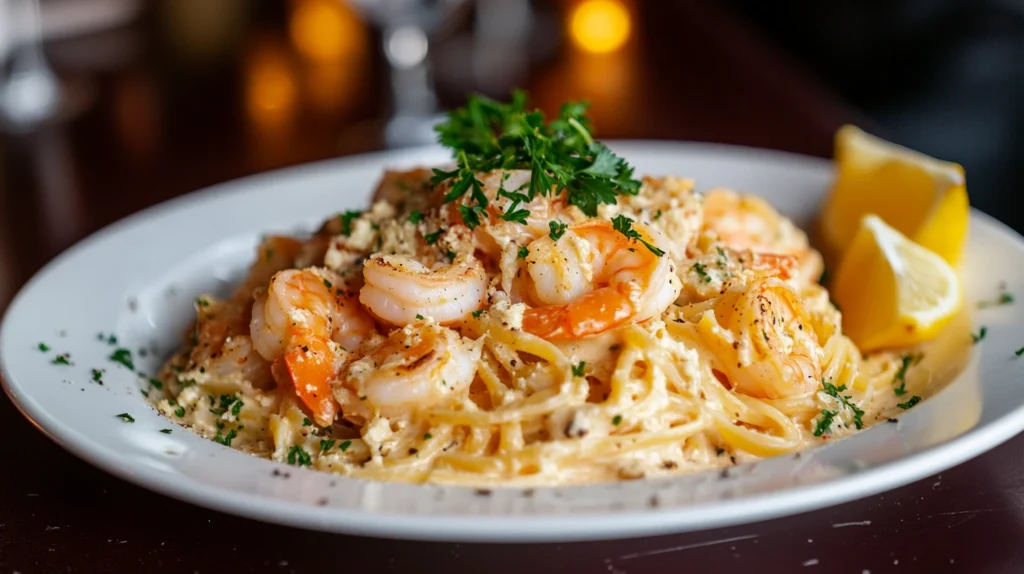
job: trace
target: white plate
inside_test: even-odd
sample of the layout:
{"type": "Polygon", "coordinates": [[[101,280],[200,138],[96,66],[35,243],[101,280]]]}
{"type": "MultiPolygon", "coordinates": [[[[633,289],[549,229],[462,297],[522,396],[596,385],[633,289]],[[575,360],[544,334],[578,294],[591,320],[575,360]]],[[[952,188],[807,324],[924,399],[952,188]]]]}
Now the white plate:
{"type": "MultiPolygon", "coordinates": [[[[147,407],[140,392],[144,381],[107,359],[113,349],[96,335],[113,331],[128,348],[155,347],[159,353],[136,358],[137,368],[150,374],[180,341],[180,333],[192,317],[192,297],[210,289],[223,292],[245,270],[261,233],[310,229],[332,212],[364,205],[383,168],[446,160],[442,149],[419,149],[322,162],[224,184],[146,210],[96,233],[54,260],[25,286],[12,304],[0,329],[0,356],[7,392],[23,413],[56,442],[91,463],[129,481],[182,500],[255,519],[328,531],[391,537],[461,541],[545,541],[629,537],[710,528],[792,514],[842,502],[896,487],[951,467],[996,446],[1024,429],[1024,385],[1018,384],[1024,361],[1013,352],[1024,343],[1024,315],[1013,305],[975,313],[975,328],[987,325],[988,337],[974,348],[968,367],[954,382],[903,415],[898,424],[881,424],[857,435],[814,450],[712,473],[592,486],[480,491],[470,488],[366,482],[290,467],[236,452],[184,430],[147,407]],[[71,353],[72,366],[51,365],[55,353],[71,353]],[[107,369],[102,386],[89,381],[92,368],[107,369]],[[131,413],[134,424],[120,421],[118,413],[131,413]],[[53,347],[48,354],[36,349],[40,341],[53,347]]],[[[721,185],[761,194],[800,224],[812,220],[833,174],[830,162],[775,152],[699,144],[619,142],[612,146],[636,165],[639,173],[696,176],[700,189],[721,185]]],[[[969,301],[994,297],[1001,281],[1018,293],[1024,285],[1023,239],[989,217],[974,212],[965,269],[969,301]]]]}

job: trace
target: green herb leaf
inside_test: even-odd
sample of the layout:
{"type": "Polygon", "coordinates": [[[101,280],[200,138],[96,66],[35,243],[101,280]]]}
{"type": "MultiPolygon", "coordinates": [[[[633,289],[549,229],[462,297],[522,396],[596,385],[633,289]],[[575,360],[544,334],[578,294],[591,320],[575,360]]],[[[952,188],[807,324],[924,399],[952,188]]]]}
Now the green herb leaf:
{"type": "Polygon", "coordinates": [[[126,413],[122,413],[114,416],[121,419],[123,422],[128,423],[133,423],[136,421],[135,420],[130,414],[126,413]]]}
{"type": "Polygon", "coordinates": [[[220,430],[218,430],[217,434],[214,438],[214,441],[226,446],[230,446],[234,438],[236,438],[238,433],[236,429],[230,429],[226,435],[221,434],[220,430]]]}
{"type": "Polygon", "coordinates": [[[305,417],[303,419],[302,426],[306,427],[307,426],[312,426],[312,424],[313,424],[311,420],[305,417]]]}
{"type": "Polygon", "coordinates": [[[347,449],[351,446],[352,442],[351,440],[346,440],[340,444],[338,448],[343,452],[347,451],[347,449]]]}
{"type": "Polygon", "coordinates": [[[38,343],[38,350],[42,352],[47,352],[51,349],[50,348],[49,346],[42,342],[38,343]]]}
{"type": "Polygon", "coordinates": [[[434,244],[445,230],[439,229],[437,231],[430,233],[424,234],[424,239],[427,244],[434,244]]]}
{"type": "Polygon", "coordinates": [[[819,437],[826,433],[830,432],[834,419],[838,411],[821,410],[821,417],[818,421],[813,432],[814,436],[819,437]]]}
{"type": "Polygon", "coordinates": [[[650,252],[659,257],[664,256],[664,251],[656,247],[642,238],[641,234],[632,227],[634,221],[626,216],[618,215],[612,219],[614,229],[626,237],[630,239],[636,240],[643,244],[650,252]]]}
{"type": "Polygon", "coordinates": [[[423,440],[428,440],[432,438],[432,437],[431,433],[427,432],[429,433],[425,433],[423,437],[423,440]]]}
{"type": "Polygon", "coordinates": [[[549,228],[550,230],[549,235],[551,239],[556,241],[560,239],[564,234],[568,226],[567,224],[556,221],[549,221],[549,228]]]}
{"type": "Polygon", "coordinates": [[[987,326],[982,326],[978,334],[972,334],[972,339],[974,344],[977,344],[985,338],[987,334],[987,326]]]}
{"type": "Polygon", "coordinates": [[[160,432],[164,434],[170,434],[172,433],[172,429],[162,429],[158,432],[160,432]]]}
{"type": "Polygon", "coordinates": [[[108,359],[110,360],[119,363],[130,370],[134,371],[135,369],[131,353],[131,351],[125,348],[117,348],[108,359]]]}
{"type": "Polygon", "coordinates": [[[163,388],[163,384],[160,380],[153,378],[152,377],[149,381],[150,385],[158,389],[162,389],[163,388]]]}
{"type": "Polygon", "coordinates": [[[177,417],[184,417],[186,412],[184,407],[183,406],[179,406],[174,412],[177,417]]]}
{"type": "Polygon", "coordinates": [[[620,425],[623,419],[624,418],[620,415],[615,415],[612,420],[612,424],[616,426],[620,425]]]}
{"type": "Polygon", "coordinates": [[[414,224],[418,224],[423,218],[422,213],[418,210],[413,210],[408,217],[408,221],[414,224]]]}
{"type": "Polygon", "coordinates": [[[841,404],[853,413],[853,421],[856,428],[863,429],[863,422],[862,417],[866,413],[851,401],[852,395],[842,395],[841,393],[846,390],[846,386],[842,385],[838,387],[827,381],[823,383],[823,392],[832,397],[837,399],[841,404]]]}
{"type": "Polygon", "coordinates": [[[899,386],[894,388],[894,393],[898,396],[903,396],[906,392],[906,382],[905,378],[909,368],[913,364],[918,360],[914,355],[907,354],[901,357],[901,366],[894,377],[893,384],[899,383],[899,386]]]}
{"type": "Polygon", "coordinates": [[[530,253],[528,247],[524,246],[520,246],[518,250],[518,258],[523,259],[525,259],[529,254],[530,253]]]}
{"type": "Polygon", "coordinates": [[[1020,348],[1015,351],[1015,356],[1019,357],[1023,355],[1024,355],[1024,347],[1020,348]]]}
{"type": "Polygon", "coordinates": [[[322,453],[327,451],[335,445],[336,441],[335,439],[323,439],[319,441],[320,449],[322,453]]]}
{"type": "Polygon", "coordinates": [[[484,308],[479,310],[474,311],[470,314],[475,318],[479,318],[485,311],[484,308]]]}
{"type": "Polygon", "coordinates": [[[103,385],[102,378],[104,371],[99,369],[91,369],[91,377],[92,381],[97,383],[103,385]]]}
{"type": "Polygon", "coordinates": [[[420,314],[416,314],[415,317],[418,320],[424,320],[424,316],[420,314]]]}
{"type": "Polygon", "coordinates": [[[312,466],[312,461],[310,456],[301,446],[295,445],[290,448],[287,454],[287,461],[289,465],[306,466],[312,466]]]}
{"type": "Polygon", "coordinates": [[[922,400],[920,396],[914,395],[906,402],[896,405],[900,408],[905,410],[910,408],[917,404],[922,400]]]}
{"type": "Polygon", "coordinates": [[[585,360],[581,362],[577,364],[572,366],[572,373],[574,377],[583,377],[586,364],[585,360]]]}
{"type": "Polygon", "coordinates": [[[51,362],[51,364],[58,365],[62,365],[67,366],[72,364],[70,360],[70,353],[64,353],[56,356],[51,362]]]}
{"type": "Polygon", "coordinates": [[[347,236],[351,234],[352,229],[351,227],[352,221],[363,215],[363,212],[359,211],[347,211],[340,215],[339,214],[340,228],[340,233],[347,236]]]}
{"type": "Polygon", "coordinates": [[[710,282],[712,277],[707,273],[705,265],[699,262],[695,262],[693,266],[694,271],[700,276],[705,283],[710,282]]]}

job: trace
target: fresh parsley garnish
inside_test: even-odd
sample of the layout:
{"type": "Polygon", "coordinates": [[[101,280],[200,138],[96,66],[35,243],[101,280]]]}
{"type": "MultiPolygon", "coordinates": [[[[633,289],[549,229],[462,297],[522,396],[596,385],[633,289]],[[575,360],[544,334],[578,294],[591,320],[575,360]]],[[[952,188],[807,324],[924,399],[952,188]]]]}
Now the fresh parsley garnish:
{"type": "Polygon", "coordinates": [[[692,266],[694,270],[702,279],[706,283],[711,281],[710,275],[706,272],[706,267],[703,263],[697,262],[692,266]]]}
{"type": "Polygon", "coordinates": [[[335,445],[336,441],[335,439],[322,439],[319,444],[321,452],[326,452],[335,445]]]}
{"type": "Polygon", "coordinates": [[[978,334],[972,334],[972,339],[974,344],[976,344],[983,340],[987,334],[987,326],[982,326],[978,334]]]}
{"type": "Polygon", "coordinates": [[[423,437],[423,440],[428,440],[432,438],[432,434],[428,432],[429,433],[425,433],[423,437]]]}
{"type": "Polygon", "coordinates": [[[511,200],[511,204],[507,207],[502,215],[502,219],[506,221],[517,222],[525,225],[531,212],[525,209],[518,209],[518,205],[527,203],[531,200],[527,195],[516,191],[507,191],[502,188],[496,193],[500,196],[511,200]]]}
{"type": "Polygon", "coordinates": [[[518,258],[523,259],[525,259],[529,254],[530,253],[528,247],[524,246],[520,246],[518,250],[518,258]]]}
{"type": "Polygon", "coordinates": [[[906,382],[905,378],[909,368],[915,361],[915,356],[907,354],[901,357],[902,364],[894,377],[893,384],[898,383],[900,385],[894,388],[894,393],[898,396],[903,396],[906,392],[906,382]]]}
{"type": "Polygon", "coordinates": [[[577,364],[572,366],[572,373],[574,377],[583,377],[586,364],[585,360],[581,362],[577,364]]]}
{"type": "Polygon", "coordinates": [[[312,461],[310,456],[301,446],[295,445],[290,448],[287,454],[287,461],[289,465],[307,466],[312,466],[312,461]]]}
{"type": "Polygon", "coordinates": [[[837,411],[823,410],[821,412],[821,417],[818,421],[813,432],[814,436],[819,437],[826,433],[830,432],[834,419],[837,414],[837,411]]]}
{"type": "Polygon", "coordinates": [[[302,426],[312,426],[312,424],[313,424],[311,420],[305,417],[303,419],[302,426]]]}
{"type": "Polygon", "coordinates": [[[863,429],[863,423],[862,418],[865,412],[851,401],[851,395],[840,394],[847,389],[846,385],[841,385],[838,387],[827,381],[823,383],[823,392],[839,401],[841,405],[849,409],[853,414],[853,421],[856,428],[863,429]]]}
{"type": "Polygon", "coordinates": [[[163,387],[163,383],[159,380],[155,378],[150,378],[149,380],[149,384],[154,387],[158,389],[162,389],[163,387]]]}
{"type": "Polygon", "coordinates": [[[422,220],[423,216],[419,210],[413,210],[408,217],[408,221],[414,224],[418,224],[422,220]]]}
{"type": "Polygon", "coordinates": [[[615,415],[612,420],[612,424],[616,426],[620,425],[623,419],[624,418],[620,415],[615,415]]]}
{"type": "Polygon", "coordinates": [[[440,236],[444,231],[443,229],[438,229],[437,231],[430,233],[424,234],[424,239],[427,244],[433,244],[437,241],[440,236]]]}
{"type": "Polygon", "coordinates": [[[351,446],[352,442],[351,440],[346,440],[339,445],[338,448],[343,452],[347,451],[347,449],[351,446]]]}
{"type": "Polygon", "coordinates": [[[1023,355],[1024,355],[1024,347],[1020,348],[1015,351],[1015,356],[1019,357],[1023,355]]]}
{"type": "Polygon", "coordinates": [[[905,410],[910,408],[917,404],[922,400],[920,396],[914,395],[906,402],[896,405],[900,408],[905,410]]]}
{"type": "Polygon", "coordinates": [[[634,221],[623,215],[618,215],[612,219],[613,228],[627,238],[636,240],[643,244],[650,252],[659,257],[664,256],[664,251],[656,247],[644,239],[639,232],[632,228],[634,221]]]}
{"type": "Polygon", "coordinates": [[[479,310],[474,311],[470,314],[475,318],[479,318],[485,311],[484,308],[479,310]]]}
{"type": "Polygon", "coordinates": [[[470,192],[470,208],[487,208],[487,199],[475,174],[500,169],[527,169],[532,171],[526,197],[566,194],[568,202],[592,217],[596,216],[598,204],[615,204],[618,194],[638,194],[641,184],[633,176],[633,168],[604,145],[594,140],[586,113],[588,103],[572,102],[563,105],[557,118],[547,123],[540,110],[528,110],[526,92],[515,91],[509,103],[499,102],[483,96],[472,95],[464,107],[449,112],[447,120],[436,127],[440,143],[452,150],[457,166],[452,171],[434,170],[433,184],[451,181],[444,201],[453,201],[470,192]]]}
{"type": "Polygon", "coordinates": [[[172,429],[162,429],[158,432],[160,432],[164,434],[170,434],[172,433],[172,429]]]}
{"type": "Polygon", "coordinates": [[[50,348],[46,343],[41,342],[39,343],[38,344],[38,350],[42,352],[47,352],[51,349],[50,348]]]}
{"type": "Polygon", "coordinates": [[[237,437],[237,429],[230,429],[226,435],[221,434],[220,430],[218,430],[217,435],[214,437],[214,441],[226,446],[230,446],[233,439],[237,437]]]}
{"type": "Polygon", "coordinates": [[[564,234],[568,226],[567,224],[556,221],[549,221],[549,230],[550,228],[549,236],[551,239],[556,241],[560,239],[564,234]]]}
{"type": "Polygon", "coordinates": [[[982,301],[977,304],[978,308],[982,309],[992,307],[1011,304],[1015,302],[1015,298],[1013,294],[1008,292],[1002,291],[997,299],[989,301],[982,301]]]}
{"type": "Polygon", "coordinates": [[[56,356],[51,362],[51,364],[58,365],[63,365],[67,366],[72,364],[70,360],[70,353],[64,353],[56,356]]]}
{"type": "Polygon", "coordinates": [[[121,419],[123,422],[128,423],[133,423],[136,421],[135,420],[130,414],[126,413],[122,413],[114,416],[121,419]]]}
{"type": "Polygon", "coordinates": [[[330,281],[326,279],[323,279],[323,284],[329,289],[333,288],[333,283],[330,281]]]}
{"type": "Polygon", "coordinates": [[[130,370],[134,371],[135,369],[130,350],[125,348],[117,348],[108,359],[110,360],[119,363],[130,370]]]}
{"type": "Polygon", "coordinates": [[[103,385],[102,375],[106,371],[99,369],[91,369],[91,377],[92,381],[97,383],[103,385]]]}
{"type": "Polygon", "coordinates": [[[340,233],[347,236],[351,234],[352,228],[351,229],[352,221],[363,215],[363,212],[359,211],[351,211],[351,210],[339,215],[340,229],[340,233]]]}
{"type": "Polygon", "coordinates": [[[424,316],[420,314],[416,314],[415,317],[418,320],[423,320],[424,318],[424,316]]]}

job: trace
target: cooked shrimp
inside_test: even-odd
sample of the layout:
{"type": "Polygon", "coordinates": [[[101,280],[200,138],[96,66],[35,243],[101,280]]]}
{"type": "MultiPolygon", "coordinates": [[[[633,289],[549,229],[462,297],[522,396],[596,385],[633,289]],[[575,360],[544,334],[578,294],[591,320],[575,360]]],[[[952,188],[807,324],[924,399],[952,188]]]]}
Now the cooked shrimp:
{"type": "Polygon", "coordinates": [[[704,214],[704,228],[713,232],[732,249],[796,256],[799,264],[798,276],[801,281],[810,282],[818,279],[823,268],[823,262],[820,254],[809,246],[806,234],[764,200],[756,196],[742,195],[728,189],[715,189],[705,193],[704,214]]]}
{"type": "Polygon", "coordinates": [[[346,350],[355,350],[363,339],[374,331],[374,323],[362,310],[353,297],[343,291],[343,278],[328,270],[308,268],[302,270],[292,269],[279,272],[272,277],[268,289],[258,291],[253,307],[250,333],[255,347],[262,357],[273,363],[272,370],[278,384],[290,384],[318,423],[325,426],[332,423],[337,409],[330,391],[330,384],[346,358],[346,350]]]}
{"type": "Polygon", "coordinates": [[[364,286],[360,290],[359,299],[373,314],[385,321],[395,325],[407,325],[423,317],[431,317],[440,323],[445,324],[464,318],[484,305],[486,297],[487,277],[480,263],[472,258],[462,258],[451,264],[432,270],[415,259],[403,256],[376,255],[365,261],[363,269],[364,286]]]}
{"type": "MultiPolygon", "coordinates": [[[[606,220],[592,220],[571,227],[556,241],[547,235],[531,243],[526,261],[536,299],[545,305],[525,311],[523,322],[523,330],[548,339],[576,339],[601,333],[629,321],[638,322],[651,318],[665,310],[679,294],[680,284],[669,257],[655,254],[642,243],[615,230],[611,222],[606,220]]],[[[634,224],[633,228],[643,240],[654,246],[665,245],[664,237],[643,224],[634,224]]]]}
{"type": "Polygon", "coordinates": [[[681,310],[681,323],[669,323],[672,329],[684,335],[694,344],[707,349],[716,377],[725,385],[733,390],[753,397],[775,399],[806,394],[815,391],[821,380],[823,353],[809,317],[798,295],[791,286],[775,277],[766,277],[747,285],[735,285],[720,296],[706,302],[690,305],[681,310]]]}
{"type": "Polygon", "coordinates": [[[475,375],[480,355],[480,346],[465,342],[456,331],[426,319],[393,331],[385,342],[362,358],[349,364],[344,375],[334,386],[334,395],[347,418],[361,417],[367,420],[375,412],[387,417],[400,415],[435,406],[444,402],[466,396],[475,375]]]}

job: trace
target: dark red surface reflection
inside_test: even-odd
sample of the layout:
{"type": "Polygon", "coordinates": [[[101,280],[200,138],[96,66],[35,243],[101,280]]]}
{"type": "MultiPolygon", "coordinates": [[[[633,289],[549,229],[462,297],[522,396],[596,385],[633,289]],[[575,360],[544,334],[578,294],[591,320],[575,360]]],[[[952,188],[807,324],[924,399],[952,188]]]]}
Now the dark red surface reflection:
{"type": "MultiPolygon", "coordinates": [[[[813,572],[1023,572],[1024,473],[1021,464],[1024,439],[1018,439],[953,470],[887,494],[791,518],[708,532],[623,541],[521,546],[414,543],[329,535],[253,522],[177,502],[110,477],[61,450],[20,416],[5,395],[0,400],[0,572],[489,572],[813,572]]],[[[125,28],[50,44],[47,51],[60,74],[84,80],[93,97],[85,111],[69,122],[0,140],[0,310],[28,278],[51,258],[91,232],[139,209],[208,185],[274,168],[381,148],[388,96],[374,34],[368,33],[331,62],[301,56],[332,48],[289,41],[288,10],[226,1],[219,34],[197,29],[193,20],[206,2],[154,3],[144,19],[125,28]]],[[[683,139],[734,143],[828,156],[834,130],[843,123],[864,121],[808,79],[731,16],[696,2],[651,2],[635,8],[634,35],[627,47],[611,56],[585,56],[563,46],[549,59],[531,65],[526,83],[536,103],[550,110],[567,98],[589,98],[601,137],[683,139]]],[[[443,102],[455,103],[464,89],[453,83],[439,87],[443,102]]]]}

